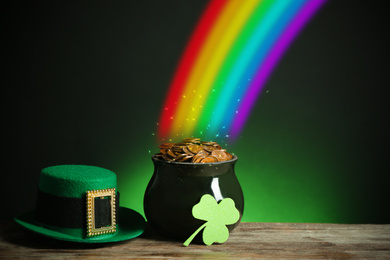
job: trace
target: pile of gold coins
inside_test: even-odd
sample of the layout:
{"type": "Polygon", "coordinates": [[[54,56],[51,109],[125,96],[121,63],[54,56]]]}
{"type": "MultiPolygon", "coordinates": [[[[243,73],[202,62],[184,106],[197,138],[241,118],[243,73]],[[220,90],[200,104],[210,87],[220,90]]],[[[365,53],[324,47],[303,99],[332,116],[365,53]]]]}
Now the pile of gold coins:
{"type": "Polygon", "coordinates": [[[170,161],[180,162],[203,163],[209,163],[225,161],[231,160],[233,157],[233,155],[229,153],[224,149],[216,142],[207,141],[203,141],[199,138],[184,138],[181,142],[175,143],[164,143],[159,146],[160,150],[160,153],[156,154],[157,157],[163,160],[170,161]]]}

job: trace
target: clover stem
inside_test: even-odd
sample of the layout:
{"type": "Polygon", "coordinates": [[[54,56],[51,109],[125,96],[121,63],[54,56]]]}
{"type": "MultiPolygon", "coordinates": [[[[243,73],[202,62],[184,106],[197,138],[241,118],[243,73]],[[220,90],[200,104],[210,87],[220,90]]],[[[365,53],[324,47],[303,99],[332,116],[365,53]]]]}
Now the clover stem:
{"type": "Polygon", "coordinates": [[[184,246],[188,246],[194,238],[200,231],[201,230],[206,226],[207,222],[206,222],[196,230],[183,244],[184,246]]]}

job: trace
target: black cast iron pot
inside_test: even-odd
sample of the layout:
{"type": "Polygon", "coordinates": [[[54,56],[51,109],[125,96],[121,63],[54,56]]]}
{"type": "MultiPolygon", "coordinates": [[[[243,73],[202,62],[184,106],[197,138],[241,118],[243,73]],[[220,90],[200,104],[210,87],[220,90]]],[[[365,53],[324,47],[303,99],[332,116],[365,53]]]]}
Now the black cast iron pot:
{"type": "Polygon", "coordinates": [[[242,189],[235,174],[234,167],[238,157],[234,155],[232,160],[212,163],[197,163],[175,162],[162,160],[153,155],[152,160],[154,164],[154,173],[147,187],[144,197],[144,211],[148,222],[153,229],[163,235],[177,239],[186,239],[206,221],[197,219],[192,216],[192,207],[199,202],[202,196],[206,194],[212,195],[218,202],[225,198],[231,198],[235,202],[235,206],[240,214],[239,220],[234,224],[227,226],[230,232],[238,225],[242,217],[244,206],[244,201],[242,189]]]}

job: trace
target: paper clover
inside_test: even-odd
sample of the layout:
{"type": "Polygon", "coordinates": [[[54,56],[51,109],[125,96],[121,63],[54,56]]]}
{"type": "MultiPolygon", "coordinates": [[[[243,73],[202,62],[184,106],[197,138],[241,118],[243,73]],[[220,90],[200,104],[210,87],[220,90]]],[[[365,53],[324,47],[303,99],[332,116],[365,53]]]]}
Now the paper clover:
{"type": "Polygon", "coordinates": [[[201,198],[200,202],[192,207],[192,215],[197,219],[207,221],[197,229],[184,243],[185,246],[188,246],[197,234],[204,228],[202,236],[203,237],[203,241],[206,245],[210,245],[215,242],[220,243],[226,242],[229,236],[229,231],[226,225],[230,225],[235,223],[239,220],[240,214],[236,208],[233,200],[229,198],[224,198],[218,204],[214,197],[208,194],[204,194],[201,198]]]}

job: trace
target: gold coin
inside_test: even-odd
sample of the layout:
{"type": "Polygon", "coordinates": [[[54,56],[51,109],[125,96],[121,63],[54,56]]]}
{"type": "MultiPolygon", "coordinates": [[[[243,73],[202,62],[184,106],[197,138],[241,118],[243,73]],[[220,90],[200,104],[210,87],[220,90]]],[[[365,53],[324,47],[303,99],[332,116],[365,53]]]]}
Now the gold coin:
{"type": "Polygon", "coordinates": [[[169,148],[173,146],[175,144],[173,143],[164,143],[160,145],[159,148],[169,148]]]}
{"type": "Polygon", "coordinates": [[[181,141],[183,142],[196,143],[200,142],[201,139],[199,138],[186,138],[181,141]]]}
{"type": "Polygon", "coordinates": [[[225,152],[227,156],[227,160],[229,160],[233,159],[233,155],[227,152],[225,152]]]}
{"type": "Polygon", "coordinates": [[[216,142],[210,141],[202,141],[201,144],[208,145],[213,145],[218,144],[216,142]]]}
{"type": "Polygon", "coordinates": [[[223,148],[218,144],[214,144],[216,145],[212,145],[217,149],[215,150],[220,150],[223,148]]]}
{"type": "Polygon", "coordinates": [[[216,157],[218,160],[219,161],[223,161],[227,160],[228,156],[227,155],[224,151],[219,150],[216,150],[212,151],[211,155],[216,157]]]}
{"type": "Polygon", "coordinates": [[[206,151],[211,153],[213,151],[217,149],[214,147],[214,146],[206,144],[201,144],[201,147],[206,151]]]}
{"type": "Polygon", "coordinates": [[[199,162],[202,163],[209,163],[218,162],[218,158],[214,156],[208,156],[204,158],[199,162]]]}
{"type": "Polygon", "coordinates": [[[172,157],[176,157],[176,155],[171,149],[167,149],[167,153],[166,154],[172,157]]]}
{"type": "Polygon", "coordinates": [[[180,154],[182,155],[178,155],[174,160],[174,161],[183,162],[191,159],[193,157],[186,154],[180,154]]]}
{"type": "Polygon", "coordinates": [[[201,155],[208,156],[209,154],[210,153],[206,151],[202,149],[203,150],[200,150],[197,154],[197,155],[201,155]]]}
{"type": "Polygon", "coordinates": [[[183,149],[185,146],[174,146],[170,149],[175,153],[178,153],[182,154],[184,152],[183,149]]]}
{"type": "Polygon", "coordinates": [[[192,153],[189,149],[189,146],[185,146],[187,147],[183,147],[183,151],[187,154],[191,156],[194,156],[195,154],[196,153],[192,153]]]}
{"type": "Polygon", "coordinates": [[[201,154],[199,154],[195,155],[192,159],[192,162],[195,163],[200,163],[201,160],[205,158],[206,158],[206,156],[201,154]]]}
{"type": "Polygon", "coordinates": [[[200,146],[196,144],[192,144],[188,146],[188,150],[194,154],[196,154],[202,150],[204,149],[200,146]]]}

